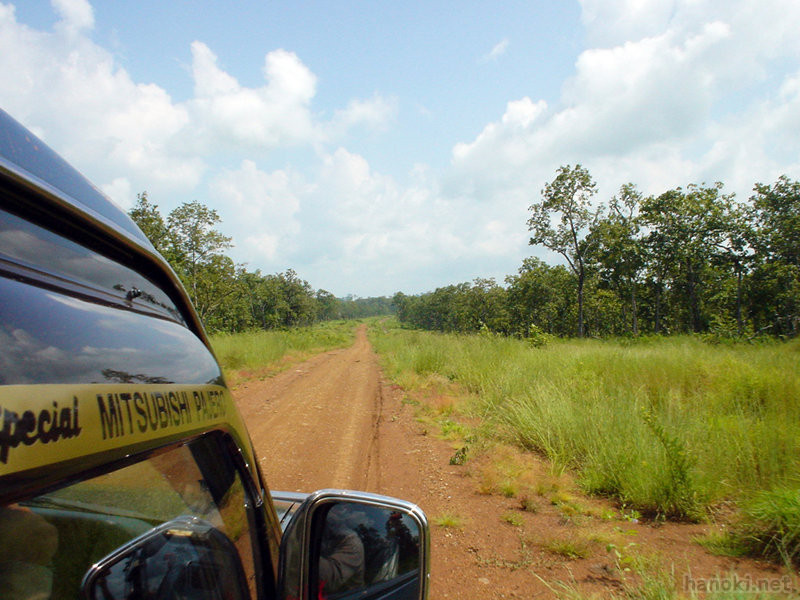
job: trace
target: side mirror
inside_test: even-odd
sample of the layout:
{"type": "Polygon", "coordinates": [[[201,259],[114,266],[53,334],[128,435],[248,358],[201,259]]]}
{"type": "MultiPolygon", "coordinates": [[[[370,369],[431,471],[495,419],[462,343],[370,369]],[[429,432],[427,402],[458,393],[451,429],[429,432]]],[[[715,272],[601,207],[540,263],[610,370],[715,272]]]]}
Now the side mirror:
{"type": "Polygon", "coordinates": [[[427,597],[429,569],[429,529],[425,514],[415,505],[398,499],[366,493],[335,490],[322,490],[307,497],[295,512],[285,531],[280,550],[279,587],[281,599],[314,599],[347,600],[352,599],[421,600],[427,597]]]}
{"type": "Polygon", "coordinates": [[[212,600],[248,600],[249,594],[243,568],[236,549],[228,537],[209,523],[195,517],[183,516],[156,527],[113,552],[91,568],[84,578],[81,592],[86,600],[121,600],[189,598],[199,597],[212,600]]]}

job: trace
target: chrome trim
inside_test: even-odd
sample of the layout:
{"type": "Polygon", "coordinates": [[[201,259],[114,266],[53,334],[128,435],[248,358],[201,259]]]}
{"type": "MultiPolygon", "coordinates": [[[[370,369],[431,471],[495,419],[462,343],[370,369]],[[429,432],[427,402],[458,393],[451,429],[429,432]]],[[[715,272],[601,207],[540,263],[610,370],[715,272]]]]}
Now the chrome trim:
{"type": "Polygon", "coordinates": [[[297,492],[275,491],[270,491],[270,496],[275,499],[287,502],[295,502],[300,503],[310,496],[309,494],[297,492]]]}

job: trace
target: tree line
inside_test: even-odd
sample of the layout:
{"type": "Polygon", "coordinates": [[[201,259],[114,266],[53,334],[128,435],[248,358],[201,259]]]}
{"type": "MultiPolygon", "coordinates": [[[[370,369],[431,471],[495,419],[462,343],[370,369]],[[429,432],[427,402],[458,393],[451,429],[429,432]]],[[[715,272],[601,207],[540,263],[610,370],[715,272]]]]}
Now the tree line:
{"type": "Polygon", "coordinates": [[[529,207],[530,245],[542,247],[561,256],[565,264],[550,265],[537,258],[526,258],[516,274],[506,278],[504,287],[491,278],[444,287],[414,297],[398,293],[393,298],[401,321],[421,328],[452,332],[476,332],[482,330],[523,337],[544,333],[560,336],[596,336],[711,332],[728,337],[765,335],[796,336],[800,329],[800,183],[782,175],[774,184],[756,184],[748,201],[738,202],[733,194],[724,194],[722,184],[689,186],[646,197],[631,183],[625,185],[605,204],[595,202],[596,186],[588,170],[580,165],[559,167],[556,176],[541,192],[541,199],[529,207]]]}
{"type": "Polygon", "coordinates": [[[248,271],[244,265],[236,264],[224,251],[232,247],[232,239],[215,229],[221,221],[216,211],[196,201],[185,203],[172,210],[165,218],[144,192],[137,196],[137,202],[128,214],[172,267],[181,280],[206,328],[211,332],[237,332],[255,329],[272,329],[308,325],[325,320],[362,317],[389,314],[393,309],[390,297],[358,298],[351,296],[341,299],[322,289],[315,290],[292,269],[277,274],[262,274],[260,270],[248,271]]]}

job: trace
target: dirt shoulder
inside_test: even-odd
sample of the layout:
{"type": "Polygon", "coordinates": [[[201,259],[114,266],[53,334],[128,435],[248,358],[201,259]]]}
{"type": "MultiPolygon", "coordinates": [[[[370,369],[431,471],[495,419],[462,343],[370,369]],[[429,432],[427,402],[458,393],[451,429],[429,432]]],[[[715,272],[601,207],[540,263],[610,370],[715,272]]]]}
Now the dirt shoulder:
{"type": "Polygon", "coordinates": [[[643,563],[659,581],[671,581],[681,596],[703,591],[711,577],[735,573],[752,581],[780,582],[786,571],[758,561],[713,556],[691,540],[710,532],[712,525],[666,523],[656,527],[599,500],[579,496],[566,479],[553,477],[539,460],[510,448],[497,447],[463,465],[450,465],[456,448],[416,419],[417,403],[438,402],[436,398],[414,397],[384,380],[362,325],[351,348],[327,352],[268,379],[247,381],[232,392],[249,428],[264,475],[272,489],[308,492],[327,487],[358,489],[400,497],[417,503],[431,519],[445,525],[432,524],[431,598],[550,598],[570,587],[583,593],[605,596],[624,591],[626,586],[656,585],[634,574],[643,563]],[[524,465],[524,478],[533,492],[526,498],[526,511],[519,495],[496,484],[503,477],[494,473],[498,464],[524,465]]]}

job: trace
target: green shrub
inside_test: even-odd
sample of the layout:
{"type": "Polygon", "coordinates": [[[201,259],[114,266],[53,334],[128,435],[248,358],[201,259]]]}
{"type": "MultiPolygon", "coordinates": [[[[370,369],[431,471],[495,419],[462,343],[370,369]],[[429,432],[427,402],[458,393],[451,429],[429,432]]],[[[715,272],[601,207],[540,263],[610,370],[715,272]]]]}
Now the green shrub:
{"type": "Polygon", "coordinates": [[[756,493],[752,499],[744,505],[742,522],[734,530],[734,537],[738,538],[749,550],[751,554],[763,556],[773,560],[779,560],[787,564],[800,565],[800,488],[782,487],[756,493]]]}

